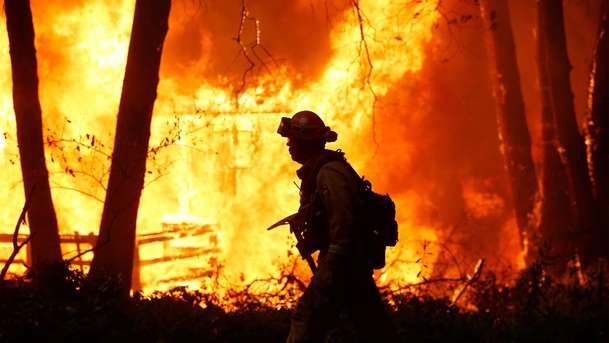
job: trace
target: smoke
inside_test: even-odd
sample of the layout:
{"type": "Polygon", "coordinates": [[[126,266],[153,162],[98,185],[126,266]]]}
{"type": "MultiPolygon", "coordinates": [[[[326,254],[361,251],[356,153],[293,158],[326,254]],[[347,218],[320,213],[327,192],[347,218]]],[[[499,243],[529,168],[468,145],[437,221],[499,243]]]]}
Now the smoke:
{"type": "MultiPolygon", "coordinates": [[[[499,244],[503,227],[509,218],[509,208],[505,185],[506,181],[502,158],[499,152],[497,130],[486,55],[479,16],[475,5],[467,6],[458,2],[450,2],[439,9],[452,14],[443,18],[433,32],[433,39],[426,49],[427,59],[422,70],[415,75],[406,74],[379,103],[379,149],[374,176],[382,181],[378,186],[391,193],[415,193],[417,198],[415,224],[436,227],[441,248],[457,256],[460,264],[450,268],[473,268],[476,259],[486,257],[497,263],[499,244]],[[410,148],[396,151],[394,146],[406,146],[410,148]],[[394,144],[400,140],[407,144],[394,144]]],[[[451,269],[437,266],[435,272],[440,274],[451,269]]]]}
{"type": "Polygon", "coordinates": [[[180,79],[179,93],[192,95],[204,80],[217,87],[239,89],[245,73],[250,67],[254,68],[247,74],[246,86],[256,85],[258,76],[272,76],[285,68],[290,75],[296,76],[293,81],[296,86],[300,86],[319,77],[333,53],[330,43],[330,33],[334,25],[339,22],[344,10],[350,7],[350,2],[345,0],[326,1],[322,2],[302,0],[298,1],[280,1],[249,0],[245,1],[180,1],[174,2],[170,19],[170,29],[166,41],[161,74],[180,79]]]}
{"type": "MultiPolygon", "coordinates": [[[[478,258],[486,257],[493,267],[517,267],[521,248],[513,215],[512,202],[503,159],[500,152],[483,27],[476,3],[455,0],[444,2],[438,10],[443,14],[426,49],[426,63],[419,73],[405,75],[377,105],[379,152],[367,170],[377,182],[375,186],[400,198],[404,195],[416,199],[413,221],[420,225],[436,227],[438,239],[457,256],[461,267],[473,266],[478,258]]],[[[526,105],[529,130],[533,140],[533,151],[537,157],[540,144],[540,126],[534,29],[536,17],[535,3],[528,1],[510,2],[523,94],[526,105]]],[[[571,78],[579,118],[585,113],[587,77],[595,39],[599,1],[565,1],[565,18],[569,52],[573,69],[571,78]]],[[[437,267],[442,273],[448,269],[437,267]]]]}

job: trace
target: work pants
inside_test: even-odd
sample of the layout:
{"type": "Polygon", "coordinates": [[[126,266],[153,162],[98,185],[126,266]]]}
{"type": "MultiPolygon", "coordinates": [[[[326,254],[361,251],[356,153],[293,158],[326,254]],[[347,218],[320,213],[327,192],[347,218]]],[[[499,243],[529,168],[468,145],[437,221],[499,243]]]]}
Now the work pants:
{"type": "Polygon", "coordinates": [[[291,325],[287,343],[320,343],[324,342],[328,333],[337,326],[339,319],[349,323],[355,335],[355,342],[397,342],[397,336],[393,325],[376,286],[370,269],[365,269],[356,261],[338,257],[329,254],[320,260],[318,271],[313,277],[309,285],[299,300],[293,313],[291,325]]]}

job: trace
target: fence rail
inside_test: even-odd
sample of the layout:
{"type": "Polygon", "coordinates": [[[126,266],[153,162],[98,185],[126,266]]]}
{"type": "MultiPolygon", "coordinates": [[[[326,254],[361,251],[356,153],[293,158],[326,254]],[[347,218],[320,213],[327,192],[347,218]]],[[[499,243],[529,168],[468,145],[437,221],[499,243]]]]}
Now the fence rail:
{"type": "MultiPolygon", "coordinates": [[[[197,225],[193,224],[183,225],[163,225],[163,231],[143,234],[136,236],[133,288],[137,289],[141,288],[140,279],[141,267],[181,260],[191,259],[200,256],[215,256],[219,253],[216,231],[211,225],[197,225]],[[162,256],[145,259],[141,259],[140,252],[144,246],[159,242],[163,243],[162,256]],[[170,241],[187,239],[201,242],[205,236],[207,244],[199,246],[174,246],[168,248],[170,241]]],[[[82,252],[95,246],[98,236],[93,234],[83,235],[76,231],[72,234],[60,234],[60,244],[65,245],[75,245],[75,250],[69,251],[76,254],[72,256],[78,256],[72,263],[82,271],[91,264],[91,258],[84,258],[92,254],[82,254],[82,252]]],[[[181,275],[167,278],[167,280],[187,280],[211,275],[211,271],[203,271],[189,275],[181,275]]],[[[30,244],[26,244],[26,258],[18,258],[13,261],[14,264],[30,265],[31,255],[30,244]]],[[[0,244],[13,244],[13,234],[0,234],[0,244]]],[[[21,243],[27,239],[29,235],[19,234],[17,238],[17,243],[21,243]]],[[[0,257],[0,263],[5,264],[8,260],[4,257],[0,257]]],[[[215,268],[214,264],[208,267],[215,268]]]]}

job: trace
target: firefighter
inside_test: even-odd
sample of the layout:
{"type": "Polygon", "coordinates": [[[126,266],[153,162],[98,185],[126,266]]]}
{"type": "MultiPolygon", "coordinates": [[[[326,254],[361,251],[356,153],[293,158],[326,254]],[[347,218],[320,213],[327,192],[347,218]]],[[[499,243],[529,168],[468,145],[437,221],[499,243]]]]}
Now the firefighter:
{"type": "Polygon", "coordinates": [[[348,323],[358,342],[396,342],[395,331],[372,276],[372,268],[365,255],[364,242],[358,229],[357,208],[363,204],[360,195],[361,179],[346,160],[342,152],[325,149],[325,143],[336,141],[338,135],[323,123],[318,115],[310,111],[301,111],[294,114],[292,118],[282,118],[278,133],[288,139],[287,145],[292,159],[303,166],[296,172],[301,181],[300,206],[298,214],[300,224],[309,226],[303,231],[305,236],[299,247],[301,253],[309,254],[319,249],[317,270],[293,311],[287,343],[306,342],[323,342],[326,336],[339,322],[348,323]]]}

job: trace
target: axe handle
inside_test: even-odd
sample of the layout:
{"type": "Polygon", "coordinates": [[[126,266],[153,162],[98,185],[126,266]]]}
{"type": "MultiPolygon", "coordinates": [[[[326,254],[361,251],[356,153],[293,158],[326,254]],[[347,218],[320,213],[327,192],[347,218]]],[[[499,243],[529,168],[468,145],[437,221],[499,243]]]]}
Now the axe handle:
{"type": "Polygon", "coordinates": [[[317,267],[311,255],[308,255],[305,257],[304,258],[308,264],[313,274],[315,274],[317,270],[317,267]]]}

